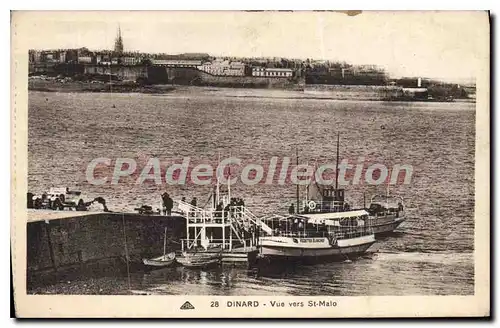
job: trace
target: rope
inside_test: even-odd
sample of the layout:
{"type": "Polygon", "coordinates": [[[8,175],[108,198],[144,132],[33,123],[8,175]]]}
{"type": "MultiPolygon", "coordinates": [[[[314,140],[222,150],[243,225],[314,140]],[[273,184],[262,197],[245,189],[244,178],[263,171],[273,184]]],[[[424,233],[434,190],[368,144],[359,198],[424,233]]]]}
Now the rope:
{"type": "Polygon", "coordinates": [[[127,275],[129,291],[131,288],[130,274],[129,261],[129,257],[127,243],[127,239],[126,235],[125,226],[124,214],[122,214],[122,219],[123,231],[124,241],[125,251],[127,270],[127,275]]]}
{"type": "Polygon", "coordinates": [[[210,193],[209,196],[208,200],[206,202],[202,207],[203,208],[205,208],[209,203],[212,198],[212,193],[210,193]]]}

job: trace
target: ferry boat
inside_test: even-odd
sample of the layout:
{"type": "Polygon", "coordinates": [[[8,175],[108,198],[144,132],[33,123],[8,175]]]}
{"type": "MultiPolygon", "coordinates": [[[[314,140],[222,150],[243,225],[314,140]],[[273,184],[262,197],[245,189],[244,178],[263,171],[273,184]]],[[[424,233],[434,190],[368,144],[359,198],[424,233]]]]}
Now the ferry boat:
{"type": "Polygon", "coordinates": [[[263,219],[273,231],[272,236],[264,236],[259,238],[259,250],[262,257],[271,259],[309,261],[315,262],[326,260],[337,261],[350,260],[365,253],[375,241],[375,236],[369,225],[368,212],[363,210],[345,212],[327,213],[313,217],[298,214],[285,217],[276,216],[268,219],[263,219]]]}
{"type": "Polygon", "coordinates": [[[398,226],[406,220],[403,198],[399,196],[381,195],[376,195],[372,197],[368,210],[370,223],[373,229],[373,230],[376,235],[383,235],[392,233],[398,226]]]}
{"type": "MultiPolygon", "coordinates": [[[[317,218],[324,218],[337,217],[337,213],[341,212],[358,211],[362,209],[351,209],[351,207],[345,200],[345,190],[338,188],[338,174],[336,174],[335,187],[329,186],[321,186],[316,183],[311,183],[307,188],[305,200],[301,204],[297,200],[297,210],[299,214],[312,219],[317,218]]],[[[388,189],[386,195],[376,195],[372,197],[368,209],[364,203],[362,210],[368,212],[368,217],[365,221],[371,228],[375,234],[379,236],[391,233],[405,220],[404,203],[402,197],[394,196],[389,196],[388,189]]],[[[338,172],[339,154],[339,135],[337,141],[337,163],[336,172],[338,172]]],[[[298,189],[297,191],[297,199],[298,197],[298,189]]]]}
{"type": "Polygon", "coordinates": [[[345,200],[345,190],[328,187],[320,188],[320,200],[314,200],[309,198],[303,201],[298,213],[304,216],[312,219],[317,218],[325,218],[336,217],[337,213],[346,212],[355,212],[363,210],[368,214],[367,223],[372,229],[375,235],[379,236],[392,233],[398,226],[406,220],[404,206],[403,198],[398,196],[382,195],[376,195],[372,197],[369,206],[361,209],[351,209],[349,204],[345,200]]]}

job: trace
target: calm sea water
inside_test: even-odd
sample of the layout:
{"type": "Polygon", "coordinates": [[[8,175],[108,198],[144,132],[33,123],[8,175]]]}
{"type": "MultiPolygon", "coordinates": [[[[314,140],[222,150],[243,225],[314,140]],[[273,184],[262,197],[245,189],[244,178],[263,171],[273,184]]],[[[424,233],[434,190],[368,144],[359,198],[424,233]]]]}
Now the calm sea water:
{"type": "MultiPolygon", "coordinates": [[[[179,90],[166,95],[62,93],[29,92],[29,190],[38,193],[52,186],[69,186],[82,189],[91,197],[104,196],[112,210],[130,210],[140,204],[158,204],[160,193],[166,190],[176,199],[198,197],[200,204],[207,200],[211,186],[168,186],[123,184],[94,186],[87,183],[84,172],[87,164],[94,158],[103,157],[111,158],[128,157],[144,162],[152,156],[168,162],[177,161],[188,155],[196,163],[215,163],[220,152],[222,157],[235,156],[243,161],[265,165],[272,156],[293,158],[297,146],[301,163],[335,162],[337,132],[341,137],[341,157],[353,163],[360,157],[391,167],[395,164],[413,165],[412,182],[389,187],[390,193],[404,196],[409,218],[394,236],[380,240],[371,250],[379,252],[371,259],[362,259],[348,263],[333,263],[311,266],[299,266],[262,273],[250,271],[243,267],[226,266],[205,271],[182,268],[167,269],[151,273],[132,273],[130,277],[118,273],[102,277],[89,277],[45,287],[41,292],[114,294],[119,293],[252,295],[377,295],[474,294],[474,167],[475,103],[427,103],[367,102],[308,99],[297,93],[279,91],[194,88],[187,90],[179,90]]],[[[252,211],[259,215],[284,212],[295,197],[295,188],[288,184],[247,186],[240,183],[232,186],[233,195],[244,198],[252,211]]],[[[362,205],[363,195],[386,191],[384,186],[346,185],[347,200],[355,205],[362,205]]]]}

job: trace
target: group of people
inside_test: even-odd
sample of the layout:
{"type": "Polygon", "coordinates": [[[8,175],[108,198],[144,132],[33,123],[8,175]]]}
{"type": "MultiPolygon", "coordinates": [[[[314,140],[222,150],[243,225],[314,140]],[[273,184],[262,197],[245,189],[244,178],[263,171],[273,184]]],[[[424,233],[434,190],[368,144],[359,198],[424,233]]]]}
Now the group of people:
{"type": "Polygon", "coordinates": [[[278,222],[279,227],[274,228],[274,234],[277,235],[285,234],[285,232],[294,233],[303,232],[311,230],[316,230],[313,225],[308,223],[306,219],[304,219],[297,217],[290,217],[285,221],[282,220],[278,222]]]}
{"type": "MultiPolygon", "coordinates": [[[[65,210],[63,209],[67,208],[74,209],[80,211],[84,211],[88,210],[89,206],[96,202],[102,205],[104,212],[111,212],[107,207],[105,199],[102,197],[97,197],[90,201],[86,202],[80,200],[76,203],[73,201],[68,201],[63,193],[56,196],[52,195],[50,196],[45,192],[39,196],[35,196],[33,193],[29,192],[27,194],[27,208],[40,209],[65,210]]],[[[66,193],[69,194],[69,190],[70,189],[66,188],[66,193]]]]}
{"type": "Polygon", "coordinates": [[[164,192],[161,196],[162,199],[163,215],[166,215],[171,216],[172,211],[174,203],[173,204],[173,200],[167,192],[164,192]]]}
{"type": "MultiPolygon", "coordinates": [[[[173,200],[167,192],[164,192],[161,196],[162,199],[163,215],[171,216],[173,207],[174,206],[174,202],[173,200]]],[[[197,207],[197,198],[195,197],[194,196],[190,203],[191,206],[196,207],[197,207]]],[[[182,196],[181,201],[182,202],[186,202],[186,198],[182,196]]]]}
{"type": "Polygon", "coordinates": [[[228,216],[230,213],[234,216],[236,216],[238,212],[236,210],[237,206],[241,208],[245,206],[243,199],[239,198],[231,198],[229,203],[224,206],[223,202],[219,202],[216,206],[215,216],[217,217],[228,216]]]}

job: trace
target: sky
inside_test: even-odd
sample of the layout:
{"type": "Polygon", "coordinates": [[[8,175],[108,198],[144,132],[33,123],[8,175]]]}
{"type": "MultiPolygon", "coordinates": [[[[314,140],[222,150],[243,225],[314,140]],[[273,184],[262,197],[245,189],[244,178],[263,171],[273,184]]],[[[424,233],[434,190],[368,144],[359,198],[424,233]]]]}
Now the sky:
{"type": "Polygon", "coordinates": [[[450,80],[473,80],[487,58],[480,58],[478,50],[489,38],[488,15],[484,12],[366,12],[353,16],[336,12],[133,12],[25,12],[18,15],[24,20],[26,41],[31,49],[73,48],[86,47],[90,49],[112,49],[119,25],[121,27],[125,50],[157,53],[162,52],[172,54],[188,52],[207,53],[218,56],[312,58],[345,61],[352,64],[374,64],[385,68],[393,77],[408,76],[417,76],[450,80]]]}

